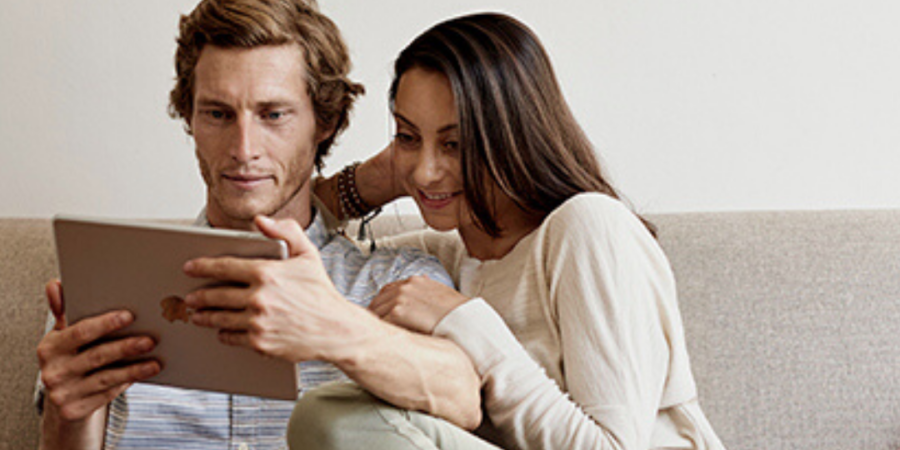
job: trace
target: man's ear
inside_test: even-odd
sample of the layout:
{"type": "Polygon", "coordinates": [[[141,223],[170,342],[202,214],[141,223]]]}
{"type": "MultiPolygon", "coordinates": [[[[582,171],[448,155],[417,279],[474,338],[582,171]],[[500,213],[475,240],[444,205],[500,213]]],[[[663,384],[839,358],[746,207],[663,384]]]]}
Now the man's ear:
{"type": "Polygon", "coordinates": [[[325,126],[321,126],[317,125],[316,138],[316,144],[318,145],[330,138],[334,136],[337,128],[337,120],[333,120],[331,123],[325,126]]]}

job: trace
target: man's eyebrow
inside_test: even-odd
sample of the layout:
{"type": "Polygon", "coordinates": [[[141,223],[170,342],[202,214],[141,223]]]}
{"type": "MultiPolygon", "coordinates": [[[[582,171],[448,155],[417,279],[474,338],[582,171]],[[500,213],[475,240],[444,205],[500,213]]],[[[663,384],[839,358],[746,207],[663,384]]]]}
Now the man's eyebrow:
{"type": "MultiPolygon", "coordinates": [[[[418,127],[408,119],[398,112],[394,111],[393,114],[396,119],[417,131],[418,131],[418,127]]],[[[437,133],[442,133],[454,130],[459,128],[458,124],[453,123],[444,126],[439,129],[437,133]]]]}
{"type": "Polygon", "coordinates": [[[293,107],[296,103],[296,102],[285,100],[271,100],[257,103],[257,107],[263,109],[273,109],[287,107],[293,107]]]}
{"type": "Polygon", "coordinates": [[[209,98],[205,98],[201,97],[196,100],[196,105],[201,106],[229,107],[229,105],[222,101],[209,98]]]}
{"type": "MultiPolygon", "coordinates": [[[[277,100],[271,100],[259,102],[254,106],[258,109],[270,109],[288,107],[293,107],[296,103],[288,100],[277,100]]],[[[196,104],[199,106],[210,107],[208,106],[230,108],[231,105],[223,101],[210,98],[201,97],[196,100],[196,104]]]]}

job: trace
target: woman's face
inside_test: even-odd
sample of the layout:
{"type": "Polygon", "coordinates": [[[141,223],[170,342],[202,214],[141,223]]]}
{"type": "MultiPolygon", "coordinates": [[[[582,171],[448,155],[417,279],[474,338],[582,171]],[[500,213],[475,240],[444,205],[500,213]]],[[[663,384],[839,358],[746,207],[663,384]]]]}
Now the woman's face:
{"type": "Polygon", "coordinates": [[[444,231],[471,224],[471,219],[463,192],[460,157],[458,117],[452,92],[448,78],[439,72],[413,67],[401,76],[394,101],[394,116],[396,124],[396,132],[393,143],[395,169],[403,189],[415,200],[426,223],[433,228],[444,231]]]}

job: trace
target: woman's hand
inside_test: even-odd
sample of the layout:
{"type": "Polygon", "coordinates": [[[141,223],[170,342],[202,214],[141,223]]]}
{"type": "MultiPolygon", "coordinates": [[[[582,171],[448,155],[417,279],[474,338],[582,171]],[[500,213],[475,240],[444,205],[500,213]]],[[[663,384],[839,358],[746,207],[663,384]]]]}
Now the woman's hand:
{"type": "Polygon", "coordinates": [[[384,286],[369,305],[369,309],[384,320],[411,330],[427,334],[431,334],[438,322],[451,311],[469,300],[469,299],[452,288],[423,276],[413,276],[408,279],[391,283],[384,286]]]}
{"type": "MultiPolygon", "coordinates": [[[[393,141],[383,149],[357,167],[355,174],[355,182],[358,193],[365,204],[373,208],[379,207],[407,194],[403,190],[399,181],[395,179],[396,174],[394,169],[393,156],[393,141]]],[[[350,218],[343,216],[339,198],[338,173],[328,178],[320,180],[314,184],[313,189],[315,194],[332,214],[339,219],[345,220],[350,218]]]]}
{"type": "Polygon", "coordinates": [[[361,164],[356,170],[356,185],[361,197],[369,206],[376,207],[381,206],[407,194],[403,191],[400,181],[395,178],[398,174],[394,169],[394,146],[392,141],[382,150],[361,164]]]}

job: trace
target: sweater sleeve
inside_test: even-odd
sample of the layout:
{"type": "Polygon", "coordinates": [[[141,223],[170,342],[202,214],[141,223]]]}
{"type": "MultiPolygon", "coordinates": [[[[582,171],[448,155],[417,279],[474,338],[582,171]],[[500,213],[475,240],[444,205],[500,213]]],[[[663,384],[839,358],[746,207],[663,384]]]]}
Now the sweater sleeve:
{"type": "Polygon", "coordinates": [[[533,301],[544,301],[558,326],[565,386],[559,387],[526,352],[500,318],[483,300],[471,301],[446,316],[435,331],[459,343],[473,358],[484,383],[486,410],[507,444],[524,449],[644,449],[649,445],[667,378],[670,351],[659,304],[674,301],[674,289],[671,274],[662,252],[637,219],[617,202],[587,198],[569,202],[547,218],[535,245],[543,260],[536,286],[546,287],[546,292],[532,292],[533,301]]]}

